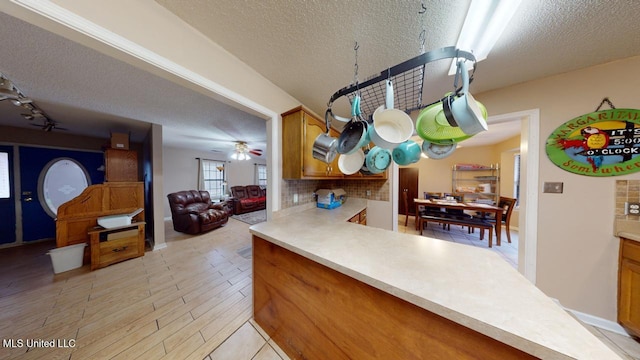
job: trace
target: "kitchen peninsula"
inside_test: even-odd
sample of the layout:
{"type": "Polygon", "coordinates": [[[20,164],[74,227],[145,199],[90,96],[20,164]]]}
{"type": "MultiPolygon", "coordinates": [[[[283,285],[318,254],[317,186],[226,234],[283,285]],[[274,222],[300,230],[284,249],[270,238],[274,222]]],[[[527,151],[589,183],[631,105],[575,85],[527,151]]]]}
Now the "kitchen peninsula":
{"type": "Polygon", "coordinates": [[[348,223],[349,218],[366,208],[366,200],[351,198],[342,207],[332,210],[312,208],[252,226],[253,241],[254,319],[291,358],[321,359],[376,358],[445,358],[468,359],[494,358],[593,359],[621,359],[617,355],[553,301],[495,254],[482,249],[420,236],[404,234],[348,223]]]}

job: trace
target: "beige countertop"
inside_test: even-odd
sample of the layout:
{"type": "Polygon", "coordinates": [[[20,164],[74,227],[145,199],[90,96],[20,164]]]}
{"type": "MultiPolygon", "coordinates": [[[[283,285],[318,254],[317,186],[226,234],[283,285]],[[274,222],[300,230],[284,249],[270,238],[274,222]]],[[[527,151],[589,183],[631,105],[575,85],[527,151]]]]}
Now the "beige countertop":
{"type": "Polygon", "coordinates": [[[349,198],[343,206],[332,210],[308,208],[289,216],[278,217],[270,221],[251,226],[251,233],[289,250],[455,322],[533,355],[545,359],[622,359],[552,300],[497,255],[484,249],[421,236],[394,232],[346,222],[349,218],[366,207],[366,200],[349,198]]]}

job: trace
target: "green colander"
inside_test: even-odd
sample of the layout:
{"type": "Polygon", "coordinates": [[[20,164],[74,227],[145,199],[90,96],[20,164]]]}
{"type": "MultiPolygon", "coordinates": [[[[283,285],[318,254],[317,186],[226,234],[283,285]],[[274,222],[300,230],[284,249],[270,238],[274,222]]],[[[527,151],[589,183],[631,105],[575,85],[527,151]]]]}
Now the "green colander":
{"type": "MultiPolygon", "coordinates": [[[[454,127],[449,124],[444,113],[442,102],[438,102],[427,107],[420,112],[416,122],[416,132],[422,139],[437,144],[442,143],[447,144],[451,142],[460,142],[474,136],[465,134],[459,127],[454,127]]],[[[476,102],[480,109],[484,118],[487,119],[487,112],[484,105],[477,101],[476,102]]]]}

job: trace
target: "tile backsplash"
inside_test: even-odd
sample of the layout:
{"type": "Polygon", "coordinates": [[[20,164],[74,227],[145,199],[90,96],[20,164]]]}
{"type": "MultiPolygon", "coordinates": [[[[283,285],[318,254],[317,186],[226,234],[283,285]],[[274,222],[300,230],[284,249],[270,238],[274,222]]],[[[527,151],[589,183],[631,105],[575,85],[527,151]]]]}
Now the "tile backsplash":
{"type": "Polygon", "coordinates": [[[360,198],[383,201],[388,201],[390,197],[389,194],[389,180],[381,179],[373,180],[282,180],[282,193],[281,198],[282,209],[309,203],[315,202],[313,194],[317,189],[328,189],[343,188],[347,194],[347,197],[360,198]],[[294,204],[294,194],[298,194],[298,202],[294,204]],[[367,191],[371,191],[368,197],[367,191]]]}
{"type": "Polygon", "coordinates": [[[636,215],[625,215],[625,202],[640,202],[640,180],[616,180],[616,191],[615,214],[616,220],[625,220],[640,221],[640,216],[636,215]]]}

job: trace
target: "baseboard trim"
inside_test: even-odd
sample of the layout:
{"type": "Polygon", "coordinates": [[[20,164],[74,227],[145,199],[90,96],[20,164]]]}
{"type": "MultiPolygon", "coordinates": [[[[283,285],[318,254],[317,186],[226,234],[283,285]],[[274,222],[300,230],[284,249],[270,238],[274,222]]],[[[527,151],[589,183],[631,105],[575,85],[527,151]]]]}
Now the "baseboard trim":
{"type": "Polygon", "coordinates": [[[165,243],[161,244],[154,245],[154,247],[152,251],[155,251],[167,248],[167,244],[165,243]]]}
{"type": "Polygon", "coordinates": [[[595,327],[622,335],[627,337],[631,337],[624,329],[621,325],[616,322],[605,319],[589,314],[585,313],[565,307],[556,299],[552,298],[556,303],[579,320],[584,323],[595,327]]]}
{"type": "Polygon", "coordinates": [[[621,325],[615,322],[574,310],[565,308],[565,309],[571,313],[583,322],[592,326],[612,332],[628,337],[631,337],[624,329],[621,325]]]}

